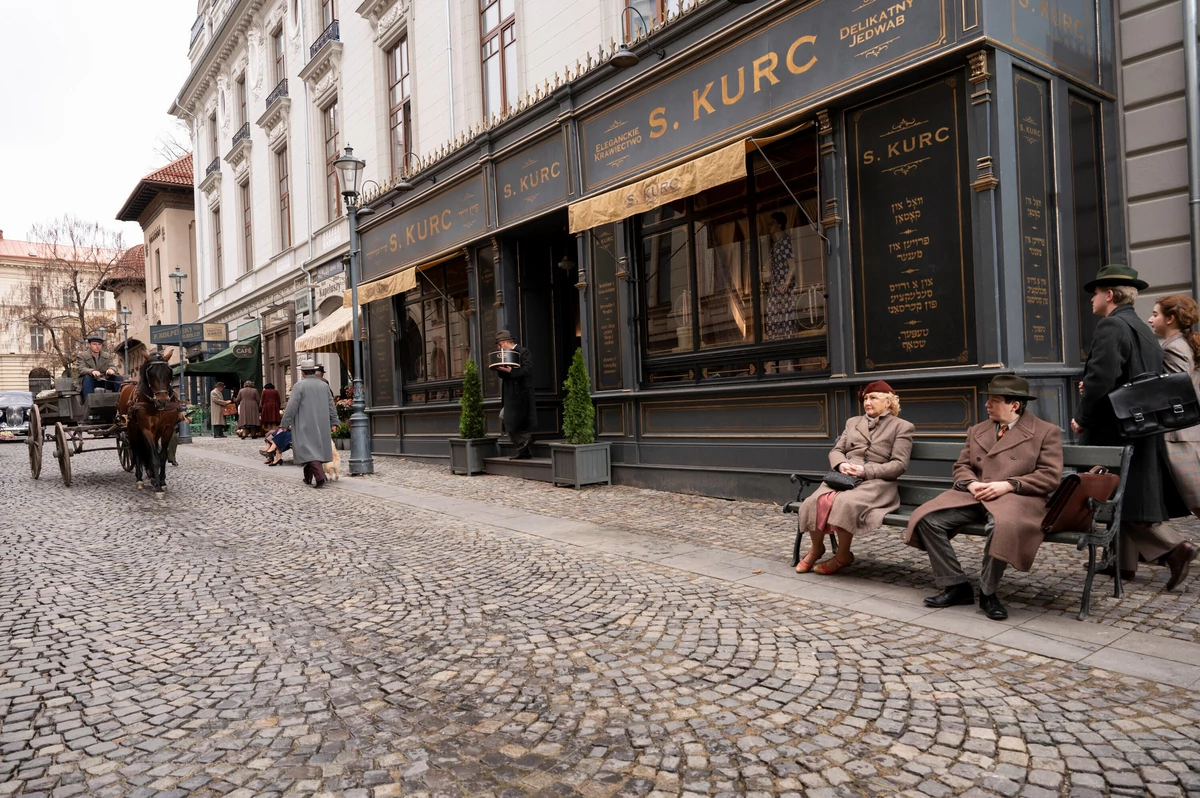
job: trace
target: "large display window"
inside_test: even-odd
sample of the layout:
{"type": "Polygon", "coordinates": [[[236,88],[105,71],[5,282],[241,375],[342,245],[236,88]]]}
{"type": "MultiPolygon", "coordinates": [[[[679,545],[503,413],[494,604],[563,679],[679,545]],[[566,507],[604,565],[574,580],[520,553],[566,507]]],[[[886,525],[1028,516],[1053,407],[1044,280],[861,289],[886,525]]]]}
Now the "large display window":
{"type": "Polygon", "coordinates": [[[635,220],[645,370],[648,383],[684,383],[823,370],[827,368],[825,245],[813,223],[818,209],[817,143],[814,135],[804,133],[749,155],[749,177],[649,211],[635,220]]]}
{"type": "Polygon", "coordinates": [[[432,384],[461,380],[466,360],[470,353],[468,316],[469,296],[466,258],[456,258],[420,271],[417,276],[417,289],[405,293],[401,350],[401,372],[404,380],[406,404],[430,401],[449,401],[458,395],[454,385],[436,386],[432,384]]]}

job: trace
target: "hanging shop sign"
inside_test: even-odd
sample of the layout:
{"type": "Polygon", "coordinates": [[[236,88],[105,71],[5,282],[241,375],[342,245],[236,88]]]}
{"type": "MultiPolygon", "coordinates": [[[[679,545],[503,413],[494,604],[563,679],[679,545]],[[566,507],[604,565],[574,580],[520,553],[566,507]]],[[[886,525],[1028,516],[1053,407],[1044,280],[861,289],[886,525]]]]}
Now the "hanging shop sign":
{"type": "Polygon", "coordinates": [[[368,280],[393,271],[405,264],[410,264],[467,241],[483,232],[486,218],[485,187],[483,175],[478,175],[449,190],[443,191],[362,233],[362,280],[368,280]]]}
{"type": "Polygon", "coordinates": [[[581,128],[585,190],[594,191],[748,129],[768,119],[810,105],[853,82],[895,67],[896,63],[953,42],[948,19],[953,19],[955,2],[948,0],[896,0],[856,3],[816,0],[741,41],[725,46],[699,64],[585,120],[581,128]]]}
{"type": "Polygon", "coordinates": [[[513,156],[497,162],[495,169],[497,212],[499,225],[503,226],[537,214],[562,203],[568,199],[567,159],[563,136],[556,135],[539,143],[521,150],[513,156]]]}
{"type": "Polygon", "coordinates": [[[849,113],[847,130],[851,162],[850,195],[855,234],[853,266],[857,368],[860,372],[975,364],[976,358],[968,180],[966,176],[965,80],[958,73],[849,113]]]}
{"type": "MultiPolygon", "coordinates": [[[[1097,45],[1097,17],[1096,0],[1010,0],[1013,43],[1021,50],[1038,60],[1058,68],[1071,75],[1096,85],[1100,84],[1097,45]]],[[[996,7],[1003,8],[999,2],[996,7]]]]}
{"type": "MultiPolygon", "coordinates": [[[[227,328],[225,324],[215,323],[192,323],[183,325],[182,336],[184,344],[191,344],[203,341],[225,341],[227,337],[227,328]]],[[[152,325],[150,329],[150,343],[163,345],[172,344],[178,344],[180,340],[180,325],[152,325]]]]}

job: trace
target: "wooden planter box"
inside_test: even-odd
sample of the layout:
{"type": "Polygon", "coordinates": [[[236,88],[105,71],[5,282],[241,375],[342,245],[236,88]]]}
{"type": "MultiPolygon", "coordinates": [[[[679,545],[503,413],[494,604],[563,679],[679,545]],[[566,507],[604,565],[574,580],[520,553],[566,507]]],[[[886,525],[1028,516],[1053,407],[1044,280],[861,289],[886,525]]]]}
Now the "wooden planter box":
{"type": "Polygon", "coordinates": [[[498,439],[489,437],[472,439],[449,438],[451,467],[452,473],[457,474],[471,475],[484,473],[484,458],[498,457],[498,439]]]}
{"type": "Polygon", "coordinates": [[[574,445],[562,442],[553,442],[549,444],[551,452],[551,471],[552,481],[555,485],[564,484],[578,488],[584,485],[601,483],[611,485],[610,443],[606,442],[580,445],[574,445]]]}

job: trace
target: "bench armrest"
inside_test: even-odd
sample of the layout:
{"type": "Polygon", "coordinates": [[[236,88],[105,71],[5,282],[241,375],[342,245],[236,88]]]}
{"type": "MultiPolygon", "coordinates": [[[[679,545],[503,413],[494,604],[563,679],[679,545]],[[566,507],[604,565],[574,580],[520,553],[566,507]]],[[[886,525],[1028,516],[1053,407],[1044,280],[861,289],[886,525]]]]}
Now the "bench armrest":
{"type": "Polygon", "coordinates": [[[787,503],[782,507],[782,513],[787,514],[797,514],[802,501],[804,492],[809,486],[821,483],[822,477],[812,477],[797,473],[792,473],[789,478],[791,484],[799,484],[795,500],[787,503]]]}

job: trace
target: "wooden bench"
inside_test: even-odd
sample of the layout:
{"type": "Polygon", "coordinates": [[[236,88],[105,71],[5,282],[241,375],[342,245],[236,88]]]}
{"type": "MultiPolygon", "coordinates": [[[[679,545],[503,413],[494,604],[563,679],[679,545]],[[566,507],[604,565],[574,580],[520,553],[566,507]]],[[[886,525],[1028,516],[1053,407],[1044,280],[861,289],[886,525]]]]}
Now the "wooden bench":
{"type": "MultiPolygon", "coordinates": [[[[1077,619],[1085,620],[1090,608],[1090,593],[1097,570],[1119,563],[1119,545],[1120,506],[1125,488],[1132,447],[1064,445],[1064,471],[1084,472],[1095,466],[1104,466],[1121,477],[1116,494],[1107,502],[1090,501],[1095,512],[1091,529],[1085,532],[1065,532],[1045,536],[1046,544],[1067,544],[1088,552],[1087,572],[1077,619]]],[[[900,508],[884,517],[884,525],[905,528],[915,508],[954,486],[949,474],[963,449],[961,443],[916,441],[913,446],[908,473],[899,480],[900,508]]],[[[796,499],[783,507],[783,513],[797,514],[806,488],[820,484],[824,471],[792,474],[791,481],[800,485],[796,499]]],[[[959,534],[982,536],[986,535],[984,523],[972,523],[960,529],[959,534]]],[[[799,562],[803,533],[798,527],[793,552],[793,567],[799,562]]],[[[1123,596],[1119,566],[1114,568],[1114,598],[1123,596]]],[[[829,536],[836,554],[836,536],[829,536]]]]}

